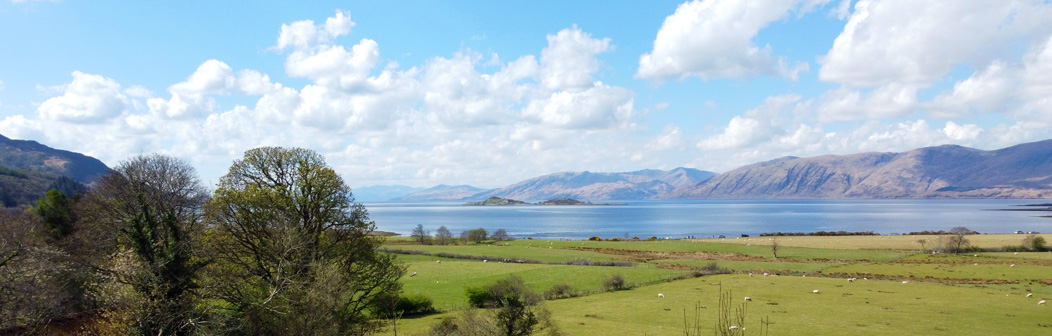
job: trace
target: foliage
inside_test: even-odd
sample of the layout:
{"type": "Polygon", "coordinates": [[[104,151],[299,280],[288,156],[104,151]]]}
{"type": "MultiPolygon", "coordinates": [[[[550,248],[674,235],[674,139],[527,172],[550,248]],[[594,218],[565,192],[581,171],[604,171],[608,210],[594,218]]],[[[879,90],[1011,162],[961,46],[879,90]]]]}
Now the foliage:
{"type": "MultiPolygon", "coordinates": [[[[496,326],[497,333],[486,333],[490,335],[530,335],[537,324],[542,321],[538,318],[538,313],[544,309],[536,306],[542,301],[540,295],[527,289],[524,280],[515,276],[499,280],[495,284],[482,288],[468,288],[467,293],[469,301],[474,308],[497,308],[492,320],[480,322],[496,326]]],[[[449,326],[447,322],[445,326],[441,324],[437,327],[448,332],[449,326]]],[[[493,327],[484,327],[480,329],[493,330],[493,327]]],[[[456,325],[459,334],[460,324],[456,325]]],[[[549,321],[545,325],[552,325],[549,321]]]]}
{"type": "Polygon", "coordinates": [[[551,288],[544,293],[544,298],[547,300],[553,300],[557,299],[574,297],[578,296],[578,291],[574,290],[572,286],[568,284],[564,283],[560,283],[552,286],[551,288]]]}
{"type": "Polygon", "coordinates": [[[508,235],[505,229],[499,229],[495,231],[490,235],[490,236],[492,240],[499,241],[510,240],[511,237],[508,235]]]}
{"type": "Polygon", "coordinates": [[[603,291],[615,291],[622,290],[630,288],[629,287],[624,277],[620,274],[616,274],[603,281],[603,291]]]}
{"type": "Polygon", "coordinates": [[[443,225],[438,228],[435,236],[437,241],[439,245],[449,245],[452,241],[452,235],[450,231],[443,225]]]}
{"type": "MultiPolygon", "coordinates": [[[[135,308],[135,324],[140,334],[192,334],[195,328],[194,319],[200,319],[200,312],[194,311],[197,304],[198,272],[208,262],[195,257],[197,241],[200,237],[200,212],[207,195],[194,170],[188,163],[173,157],[154,154],[134,157],[121,163],[112,172],[101,179],[98,187],[86,197],[91,226],[116,237],[118,252],[128,251],[132,257],[125,263],[111,263],[106,259],[89,260],[99,267],[118,276],[118,282],[130,284],[139,297],[130,300],[135,308]]],[[[81,238],[87,240],[92,228],[87,228],[81,238]]]]}
{"type": "Polygon", "coordinates": [[[73,200],[62,193],[55,189],[51,189],[41,199],[37,200],[36,205],[32,208],[32,212],[40,217],[51,239],[55,240],[59,240],[71,234],[73,230],[73,225],[76,220],[73,208],[73,200]]]}
{"type": "Polygon", "coordinates": [[[424,229],[422,224],[418,224],[411,232],[411,237],[419,243],[423,245],[430,245],[431,241],[431,237],[429,232],[424,229]]]}
{"type": "Polygon", "coordinates": [[[1033,251],[1043,251],[1045,248],[1046,242],[1044,237],[1038,236],[1032,233],[1026,236],[1023,240],[1023,246],[1026,250],[1033,251]]]}
{"type": "Polygon", "coordinates": [[[405,316],[411,316],[435,313],[436,309],[434,308],[432,299],[423,295],[417,295],[407,296],[390,293],[385,293],[378,298],[378,304],[374,309],[374,314],[376,317],[390,319],[405,316]]]}
{"type": "Polygon", "coordinates": [[[951,235],[948,239],[946,243],[946,250],[955,253],[964,252],[964,249],[968,247],[970,244],[969,240],[965,238],[965,235],[972,234],[974,231],[962,226],[958,226],[960,227],[955,227],[950,230],[951,235]]]}
{"type": "Polygon", "coordinates": [[[476,243],[474,244],[479,244],[483,241],[488,237],[488,233],[484,228],[481,228],[468,231],[467,238],[470,241],[476,243]]]}
{"type": "Polygon", "coordinates": [[[213,270],[215,291],[220,298],[230,303],[229,327],[242,333],[279,335],[300,334],[360,334],[373,327],[367,312],[378,304],[383,294],[397,292],[401,288],[397,281],[404,273],[404,268],[394,262],[394,256],[377,252],[383,238],[368,235],[375,227],[363,205],[354,202],[350,189],[320,155],[312,151],[298,148],[264,147],[247,151],[243,159],[235,161],[226,175],[222,177],[212,199],[206,206],[206,217],[216,227],[210,239],[218,261],[213,270]]]}

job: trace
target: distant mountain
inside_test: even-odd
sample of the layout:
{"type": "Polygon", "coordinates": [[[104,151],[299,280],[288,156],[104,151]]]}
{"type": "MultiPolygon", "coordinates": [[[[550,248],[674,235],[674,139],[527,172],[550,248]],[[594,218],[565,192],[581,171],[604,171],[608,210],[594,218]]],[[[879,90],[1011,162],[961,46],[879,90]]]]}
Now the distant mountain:
{"type": "Polygon", "coordinates": [[[109,168],[100,161],[82,154],[51,148],[33,141],[13,140],[0,135],[0,208],[25,208],[31,206],[50,189],[54,188],[68,195],[85,192],[89,184],[108,172],[109,168]]]}
{"type": "Polygon", "coordinates": [[[413,187],[401,185],[377,185],[373,186],[353,188],[352,193],[357,202],[380,202],[387,201],[401,197],[414,192],[424,190],[424,188],[413,187]]]}
{"type": "Polygon", "coordinates": [[[466,199],[478,193],[487,191],[487,189],[483,189],[467,185],[450,186],[446,185],[439,185],[434,187],[410,193],[404,196],[392,199],[390,201],[412,202],[435,201],[457,201],[466,199]]]}
{"type": "Polygon", "coordinates": [[[33,141],[25,140],[12,140],[0,134],[0,166],[14,169],[25,168],[30,170],[70,177],[85,184],[90,184],[100,177],[109,172],[109,168],[103,163],[97,159],[78,153],[52,148],[33,141]]]}
{"type": "Polygon", "coordinates": [[[744,166],[716,176],[692,188],[685,188],[669,194],[668,198],[1048,198],[1052,197],[1052,139],[990,151],[986,151],[953,145],[921,148],[901,153],[867,153],[848,155],[829,155],[807,158],[788,157],[744,166]]]}
{"type": "Polygon", "coordinates": [[[479,200],[496,197],[524,200],[545,200],[561,198],[570,198],[584,200],[632,200],[657,198],[684,187],[692,187],[715,175],[715,173],[688,168],[677,168],[669,171],[655,170],[645,170],[617,173],[565,172],[546,175],[534,178],[505,187],[473,195],[468,199],[479,200]]]}

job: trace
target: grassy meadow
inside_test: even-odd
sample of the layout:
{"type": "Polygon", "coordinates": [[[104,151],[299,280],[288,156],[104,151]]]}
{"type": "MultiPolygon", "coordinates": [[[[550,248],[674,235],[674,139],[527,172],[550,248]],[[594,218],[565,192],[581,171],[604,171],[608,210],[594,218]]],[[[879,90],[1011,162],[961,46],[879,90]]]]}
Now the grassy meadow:
{"type": "MultiPolygon", "coordinates": [[[[769,237],[646,241],[554,241],[525,239],[464,245],[419,245],[402,238],[392,238],[384,248],[432,255],[396,253],[408,270],[402,281],[406,294],[429,296],[440,313],[403,318],[387,325],[386,335],[426,335],[431,326],[446,318],[455,317],[468,307],[466,288],[485,286],[513,275],[522,279],[528,288],[541,294],[558,284],[570,285],[579,295],[575,297],[542,301],[563,335],[684,335],[684,324],[697,316],[703,334],[711,334],[718,319],[720,291],[730,292],[735,305],[746,304],[746,334],[757,334],[765,317],[770,335],[1052,335],[1052,306],[1039,306],[1038,300],[1052,300],[1052,252],[972,252],[956,255],[923,253],[917,239],[937,240],[935,236],[850,236],[846,237],[778,237],[778,259],[772,257],[769,237]],[[619,274],[632,286],[628,290],[604,291],[603,281],[619,274]],[[566,260],[619,261],[628,266],[597,266],[567,265],[566,260]],[[714,263],[724,274],[690,276],[696,269],[712,269],[714,263]],[[502,260],[531,260],[536,263],[481,261],[475,257],[498,258],[502,260]],[[458,256],[454,258],[437,257],[436,253],[458,256]]],[[[973,245],[987,248],[1019,245],[1024,235],[968,235],[973,245]]]]}

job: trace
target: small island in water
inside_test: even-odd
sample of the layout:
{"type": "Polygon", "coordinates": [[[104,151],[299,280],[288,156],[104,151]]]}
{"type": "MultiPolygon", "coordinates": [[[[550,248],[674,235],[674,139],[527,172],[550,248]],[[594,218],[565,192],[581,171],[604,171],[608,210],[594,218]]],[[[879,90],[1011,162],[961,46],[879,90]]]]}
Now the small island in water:
{"type": "Polygon", "coordinates": [[[463,205],[476,206],[497,206],[520,205],[531,205],[554,206],[581,205],[622,205],[624,204],[612,203],[595,203],[568,198],[553,199],[536,203],[530,203],[517,200],[498,197],[494,196],[486,200],[478,202],[468,202],[463,205]]]}

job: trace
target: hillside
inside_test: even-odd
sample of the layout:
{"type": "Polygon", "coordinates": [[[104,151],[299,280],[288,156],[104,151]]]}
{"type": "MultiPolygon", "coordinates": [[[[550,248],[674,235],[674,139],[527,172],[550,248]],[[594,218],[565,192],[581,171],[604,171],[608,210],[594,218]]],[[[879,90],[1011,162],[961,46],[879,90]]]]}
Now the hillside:
{"type": "Polygon", "coordinates": [[[645,170],[617,173],[565,172],[546,175],[523,181],[506,187],[472,195],[470,199],[479,200],[491,197],[498,197],[525,200],[542,200],[564,198],[587,200],[632,200],[656,198],[682,188],[694,186],[716,174],[714,173],[687,168],[677,168],[669,171],[655,170],[645,170]]]}
{"type": "Polygon", "coordinates": [[[419,188],[401,185],[376,185],[372,186],[352,188],[352,192],[357,202],[379,202],[388,201],[418,191],[424,190],[424,188],[419,188]]]}
{"type": "Polygon", "coordinates": [[[24,168],[35,171],[70,177],[85,184],[90,184],[108,172],[109,168],[103,163],[97,159],[78,153],[52,148],[33,141],[25,140],[12,140],[0,134],[0,165],[12,169],[24,168]]]}
{"type": "Polygon", "coordinates": [[[487,190],[466,185],[451,186],[447,185],[439,185],[434,187],[410,193],[404,196],[391,199],[391,201],[410,202],[435,201],[446,201],[463,200],[476,194],[487,190]]]}
{"type": "Polygon", "coordinates": [[[1014,146],[998,150],[986,151],[952,145],[922,148],[900,153],[866,153],[847,155],[829,155],[807,158],[787,157],[745,166],[716,176],[691,188],[686,188],[667,194],[666,198],[1047,198],[1052,197],[1052,139],[1014,146]]]}
{"type": "Polygon", "coordinates": [[[86,192],[87,185],[110,170],[99,160],[77,153],[51,148],[33,141],[13,140],[0,135],[0,207],[11,209],[29,207],[49,190],[54,188],[68,195],[86,192]]]}

